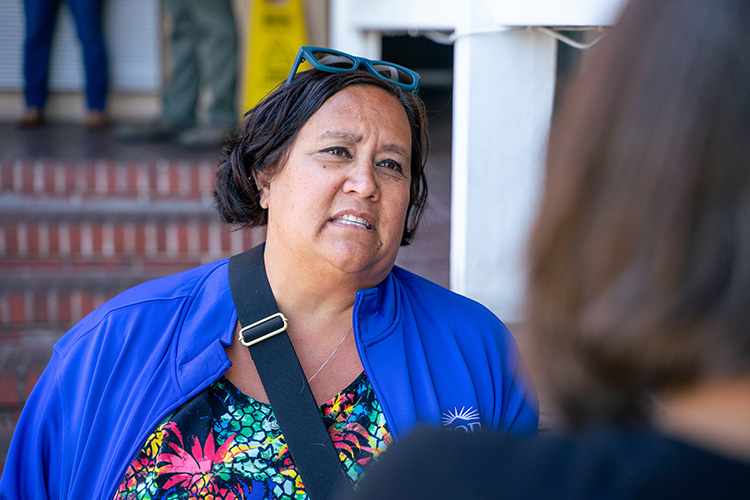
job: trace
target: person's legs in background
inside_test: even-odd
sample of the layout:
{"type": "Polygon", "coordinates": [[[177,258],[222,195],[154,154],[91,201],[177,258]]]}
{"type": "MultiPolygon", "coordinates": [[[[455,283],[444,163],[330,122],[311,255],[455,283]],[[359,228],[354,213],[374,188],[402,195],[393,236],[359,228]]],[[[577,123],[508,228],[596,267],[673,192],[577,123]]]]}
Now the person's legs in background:
{"type": "Polygon", "coordinates": [[[178,128],[185,129],[193,126],[196,121],[196,109],[200,88],[200,78],[197,53],[200,40],[199,25],[197,24],[194,6],[197,0],[164,0],[164,6],[172,21],[172,32],[170,38],[171,67],[168,69],[170,73],[163,90],[162,103],[162,117],[165,122],[178,128]]]}
{"type": "Polygon", "coordinates": [[[194,4],[196,0],[163,0],[162,5],[172,24],[172,29],[169,40],[170,61],[166,70],[167,76],[162,89],[162,107],[160,117],[153,123],[120,127],[116,134],[119,139],[126,142],[144,142],[176,139],[180,133],[194,126],[196,122],[196,110],[200,89],[200,78],[197,54],[199,39],[198,27],[195,21],[194,4]]]}
{"type": "Polygon", "coordinates": [[[208,111],[209,122],[232,128],[237,125],[236,93],[237,88],[238,60],[237,32],[231,0],[196,0],[204,23],[202,31],[205,35],[199,50],[199,56],[206,81],[212,92],[212,98],[208,111]]]}
{"type": "Polygon", "coordinates": [[[87,126],[97,128],[105,125],[104,114],[107,94],[108,80],[107,59],[102,24],[102,8],[103,0],[66,0],[76,25],[77,34],[82,46],[84,64],[86,80],[86,97],[88,112],[86,119],[87,126]]]}
{"type": "Polygon", "coordinates": [[[59,7],[59,0],[24,0],[25,25],[25,34],[23,66],[25,84],[24,88],[26,107],[25,113],[19,122],[20,126],[34,126],[43,123],[43,111],[47,98],[47,88],[52,37],[54,31],[56,15],[59,7]]]}
{"type": "Polygon", "coordinates": [[[149,125],[123,128],[117,134],[122,141],[141,141],[175,139],[179,143],[187,147],[201,148],[221,146],[237,125],[237,113],[235,101],[238,69],[237,52],[237,30],[230,0],[163,0],[163,5],[172,22],[172,31],[170,39],[171,66],[162,93],[162,114],[158,121],[149,125]],[[202,86],[207,86],[212,93],[208,111],[208,123],[198,124],[197,107],[202,86]]]}
{"type": "Polygon", "coordinates": [[[238,68],[237,53],[237,33],[231,0],[188,0],[196,28],[195,32],[200,34],[200,39],[197,45],[197,53],[201,82],[210,89],[211,94],[207,112],[208,122],[180,134],[177,141],[188,147],[207,147],[220,146],[237,125],[236,93],[238,68]]]}

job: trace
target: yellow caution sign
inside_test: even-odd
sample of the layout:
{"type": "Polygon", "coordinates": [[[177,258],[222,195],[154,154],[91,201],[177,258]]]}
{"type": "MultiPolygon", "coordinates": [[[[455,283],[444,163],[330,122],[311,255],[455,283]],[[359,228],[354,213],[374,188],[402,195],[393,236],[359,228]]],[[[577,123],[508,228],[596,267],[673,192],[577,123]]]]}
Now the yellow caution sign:
{"type": "Polygon", "coordinates": [[[302,0],[253,0],[250,11],[250,29],[247,37],[245,74],[244,111],[251,108],[279,83],[287,78],[300,46],[306,45],[306,38],[304,14],[302,0]]]}

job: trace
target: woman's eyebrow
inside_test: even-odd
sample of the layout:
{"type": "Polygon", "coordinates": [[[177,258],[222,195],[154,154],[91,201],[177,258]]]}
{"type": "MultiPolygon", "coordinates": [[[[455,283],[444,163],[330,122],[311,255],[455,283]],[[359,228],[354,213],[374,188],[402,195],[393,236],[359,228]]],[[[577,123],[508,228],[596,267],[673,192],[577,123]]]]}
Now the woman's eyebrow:
{"type": "Polygon", "coordinates": [[[410,158],[410,152],[404,148],[396,144],[385,144],[382,149],[385,151],[397,154],[402,156],[405,158],[410,158]]]}
{"type": "Polygon", "coordinates": [[[337,139],[342,140],[348,143],[358,143],[364,139],[361,135],[349,132],[334,130],[326,130],[321,136],[322,139],[337,139]]]}
{"type": "MultiPolygon", "coordinates": [[[[333,130],[329,130],[320,135],[322,139],[336,139],[341,140],[349,144],[355,144],[360,143],[363,139],[362,135],[345,131],[333,130]]],[[[382,148],[383,151],[399,154],[405,158],[409,158],[410,154],[408,150],[397,144],[391,143],[387,143],[382,148]]]]}

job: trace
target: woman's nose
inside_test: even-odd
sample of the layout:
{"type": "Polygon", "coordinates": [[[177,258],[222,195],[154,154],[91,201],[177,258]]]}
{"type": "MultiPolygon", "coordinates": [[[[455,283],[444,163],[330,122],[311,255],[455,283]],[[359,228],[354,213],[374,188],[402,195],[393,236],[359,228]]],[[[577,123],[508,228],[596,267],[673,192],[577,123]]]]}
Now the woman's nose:
{"type": "Polygon", "coordinates": [[[379,198],[379,187],[377,175],[374,165],[370,161],[360,160],[351,165],[351,169],[349,171],[343,187],[345,192],[357,194],[364,198],[371,198],[375,199],[379,198]]]}

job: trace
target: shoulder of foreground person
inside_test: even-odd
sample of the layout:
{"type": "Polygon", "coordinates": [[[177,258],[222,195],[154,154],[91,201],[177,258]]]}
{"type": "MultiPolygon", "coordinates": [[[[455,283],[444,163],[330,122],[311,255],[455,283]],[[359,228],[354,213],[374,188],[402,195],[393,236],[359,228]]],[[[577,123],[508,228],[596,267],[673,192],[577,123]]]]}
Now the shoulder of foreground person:
{"type": "Polygon", "coordinates": [[[356,495],[342,495],[342,499],[358,500],[387,499],[536,499],[540,498],[583,499],[743,498],[750,492],[750,463],[737,462],[712,454],[646,429],[631,430],[603,427],[576,437],[522,437],[489,432],[465,433],[432,429],[419,429],[391,447],[366,473],[359,485],[356,495]]]}

